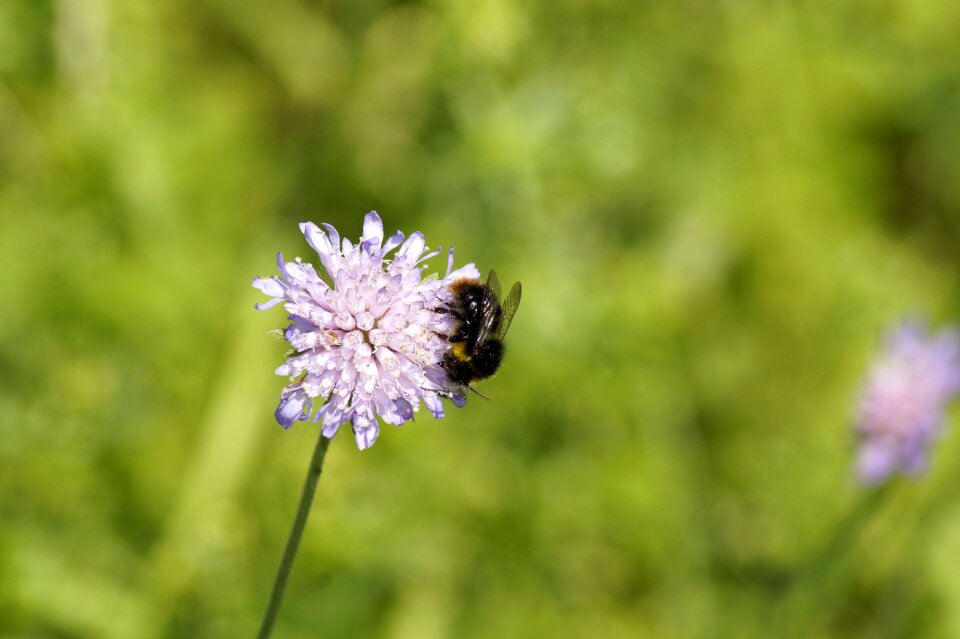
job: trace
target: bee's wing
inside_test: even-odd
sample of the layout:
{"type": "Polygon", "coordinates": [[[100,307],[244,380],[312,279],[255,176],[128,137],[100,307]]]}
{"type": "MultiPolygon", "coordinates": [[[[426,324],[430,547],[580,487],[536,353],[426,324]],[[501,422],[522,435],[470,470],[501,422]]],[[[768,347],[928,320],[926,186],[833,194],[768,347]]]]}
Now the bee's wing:
{"type": "Polygon", "coordinates": [[[486,280],[487,294],[492,296],[495,301],[499,302],[501,291],[501,287],[495,270],[491,269],[486,280]]]}
{"type": "Polygon", "coordinates": [[[476,340],[477,345],[482,343],[492,335],[495,322],[497,318],[497,311],[499,307],[500,285],[495,271],[491,270],[488,275],[483,297],[481,301],[481,319],[476,340]]]}
{"type": "Polygon", "coordinates": [[[502,312],[501,321],[497,333],[497,338],[502,339],[506,333],[518,308],[521,298],[522,288],[520,282],[515,282],[512,287],[507,297],[501,304],[502,312]]]}

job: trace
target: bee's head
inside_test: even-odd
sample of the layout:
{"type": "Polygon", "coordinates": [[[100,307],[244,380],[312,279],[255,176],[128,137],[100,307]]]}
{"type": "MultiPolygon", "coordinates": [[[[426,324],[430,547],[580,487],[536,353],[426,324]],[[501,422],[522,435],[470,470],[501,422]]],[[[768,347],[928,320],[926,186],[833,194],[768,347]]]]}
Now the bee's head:
{"type": "Polygon", "coordinates": [[[480,378],[488,377],[494,374],[500,365],[503,357],[504,350],[504,346],[502,342],[497,340],[486,340],[474,350],[471,361],[475,374],[480,378]]]}

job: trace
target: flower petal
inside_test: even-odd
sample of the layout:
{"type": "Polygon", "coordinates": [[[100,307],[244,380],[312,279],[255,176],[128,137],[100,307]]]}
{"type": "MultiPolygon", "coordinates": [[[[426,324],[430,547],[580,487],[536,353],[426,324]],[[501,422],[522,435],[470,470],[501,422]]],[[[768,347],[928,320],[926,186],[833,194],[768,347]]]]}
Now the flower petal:
{"type": "Polygon", "coordinates": [[[404,239],[404,235],[401,231],[397,231],[395,234],[388,238],[383,246],[382,252],[384,255],[398,246],[402,243],[404,239]]]}
{"type": "Polygon", "coordinates": [[[454,260],[454,248],[455,247],[451,246],[448,252],[448,262],[446,272],[444,278],[448,277],[450,274],[453,266],[454,260]]]}
{"type": "Polygon", "coordinates": [[[275,374],[281,376],[290,376],[299,375],[304,369],[303,361],[298,358],[291,358],[286,361],[274,371],[275,374]]]}
{"type": "Polygon", "coordinates": [[[338,232],[335,227],[327,223],[320,224],[325,228],[330,240],[332,246],[339,246],[340,242],[340,237],[338,232]]]}
{"type": "Polygon", "coordinates": [[[440,419],[444,417],[444,410],[442,402],[438,396],[433,394],[424,396],[424,403],[436,419],[440,419]]]}
{"type": "Polygon", "coordinates": [[[254,305],[255,309],[260,310],[267,310],[271,308],[284,301],[284,298],[275,298],[263,303],[255,303],[254,305]]]}
{"type": "Polygon", "coordinates": [[[890,446],[880,442],[871,442],[867,441],[861,446],[858,459],[858,473],[866,484],[876,484],[882,482],[894,469],[896,464],[895,453],[890,446]]]}
{"type": "Polygon", "coordinates": [[[424,254],[416,260],[417,265],[418,264],[438,255],[442,252],[442,247],[428,253],[424,254]]]}
{"type": "Polygon", "coordinates": [[[414,416],[412,405],[406,400],[402,398],[398,398],[394,403],[395,408],[397,412],[404,421],[412,420],[414,416]]]}
{"type": "Polygon", "coordinates": [[[334,249],[327,235],[317,225],[312,222],[306,222],[299,225],[301,231],[312,248],[321,256],[331,253],[334,249]]]}
{"type": "Polygon", "coordinates": [[[371,211],[364,217],[363,232],[361,242],[375,238],[377,245],[381,244],[384,236],[384,229],[382,221],[376,211],[371,211]]]}
{"type": "Polygon", "coordinates": [[[283,396],[275,412],[275,417],[278,423],[285,428],[289,428],[295,421],[302,421],[307,419],[312,406],[312,402],[302,390],[299,389],[283,396]]]}
{"type": "Polygon", "coordinates": [[[425,240],[423,234],[418,231],[410,235],[407,239],[401,246],[398,252],[398,256],[411,264],[415,263],[423,252],[425,247],[425,240]]]}
{"type": "Polygon", "coordinates": [[[466,394],[460,390],[459,392],[452,394],[449,398],[454,405],[458,408],[463,408],[467,401],[466,394]]]}
{"type": "Polygon", "coordinates": [[[343,422],[334,422],[329,424],[323,424],[321,428],[323,434],[325,438],[331,439],[335,436],[343,422]]]}
{"type": "Polygon", "coordinates": [[[462,278],[476,279],[480,279],[480,272],[472,262],[466,265],[449,273],[444,279],[448,281],[451,281],[462,278]]]}
{"type": "Polygon", "coordinates": [[[252,286],[267,295],[273,297],[283,297],[285,293],[284,287],[276,277],[256,277],[252,282],[252,286]]]}
{"type": "Polygon", "coordinates": [[[357,444],[359,450],[365,450],[373,446],[379,435],[379,426],[375,424],[361,428],[355,428],[354,432],[357,444]]]}

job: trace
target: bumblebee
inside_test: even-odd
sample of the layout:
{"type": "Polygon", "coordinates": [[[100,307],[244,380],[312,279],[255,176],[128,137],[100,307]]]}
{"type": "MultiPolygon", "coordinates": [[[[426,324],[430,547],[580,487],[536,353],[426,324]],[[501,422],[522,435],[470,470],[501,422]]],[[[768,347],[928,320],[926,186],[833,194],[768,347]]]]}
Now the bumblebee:
{"type": "Polygon", "coordinates": [[[442,364],[450,381],[455,385],[472,389],[471,383],[492,376],[500,366],[504,353],[503,339],[519,306],[521,295],[521,286],[519,282],[514,283],[505,299],[500,299],[500,285],[495,271],[491,270],[485,283],[473,278],[463,278],[450,283],[449,290],[454,295],[445,312],[453,316],[457,322],[454,331],[448,339],[451,345],[443,357],[442,364]]]}

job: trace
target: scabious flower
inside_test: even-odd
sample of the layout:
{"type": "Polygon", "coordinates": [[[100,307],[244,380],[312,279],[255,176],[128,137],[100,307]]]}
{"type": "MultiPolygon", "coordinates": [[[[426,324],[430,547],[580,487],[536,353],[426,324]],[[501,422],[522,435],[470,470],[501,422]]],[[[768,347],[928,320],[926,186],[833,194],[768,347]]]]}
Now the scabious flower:
{"type": "Polygon", "coordinates": [[[857,472],[866,484],[881,483],[897,470],[909,475],[917,474],[926,468],[928,449],[938,436],[948,402],[960,391],[960,334],[954,329],[943,330],[939,334],[927,336],[924,325],[912,322],[905,322],[888,335],[884,351],[871,370],[860,399],[856,428],[860,441],[857,472]]]}
{"type": "Polygon", "coordinates": [[[275,372],[290,379],[290,384],[284,388],[274,417],[285,428],[310,418],[315,399],[324,402],[312,419],[321,422],[324,436],[331,439],[342,425],[350,421],[360,450],[371,447],[379,435],[378,416],[386,423],[399,426],[412,419],[422,401],[437,419],[445,415],[441,397],[449,397],[458,408],[466,402],[462,391],[448,382],[440,364],[454,320],[444,311],[450,297],[447,284],[461,277],[479,278],[479,272],[472,263],[453,271],[453,248],[449,250],[447,270],[444,278],[423,278],[424,261],[439,254],[440,250],[428,252],[423,235],[417,231],[405,240],[401,231],[384,240],[383,223],[375,211],[365,215],[362,235],[357,245],[339,237],[337,230],[325,223],[322,229],[311,222],[299,224],[301,231],[320,259],[326,279],[301,258],[285,263],[280,253],[277,260],[281,276],[254,278],[253,286],[274,299],[255,307],[262,311],[282,302],[292,322],[283,334],[294,352],[275,372]]]}

